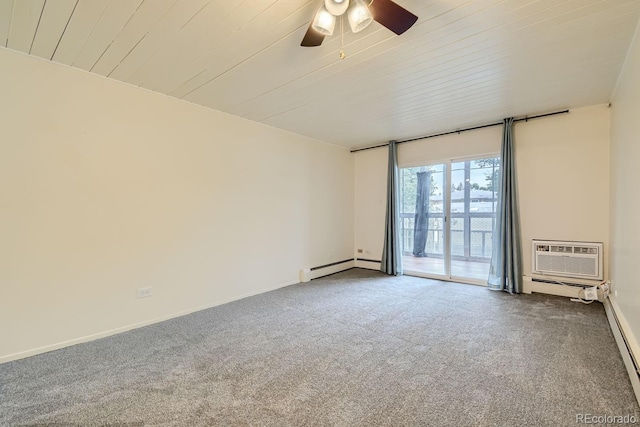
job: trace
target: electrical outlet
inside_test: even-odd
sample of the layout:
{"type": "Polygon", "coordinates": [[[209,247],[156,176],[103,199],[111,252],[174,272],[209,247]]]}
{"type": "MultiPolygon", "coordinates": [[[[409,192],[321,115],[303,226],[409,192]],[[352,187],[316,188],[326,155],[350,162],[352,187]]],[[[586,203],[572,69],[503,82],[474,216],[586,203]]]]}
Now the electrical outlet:
{"type": "Polygon", "coordinates": [[[370,250],[366,250],[365,253],[365,254],[370,255],[371,254],[370,250]]]}
{"type": "Polygon", "coordinates": [[[136,297],[139,298],[151,297],[153,294],[153,292],[152,287],[148,287],[146,288],[141,288],[136,290],[136,297]]]}
{"type": "Polygon", "coordinates": [[[358,254],[359,253],[363,253],[363,249],[357,249],[358,254]]]}
{"type": "Polygon", "coordinates": [[[585,288],[584,291],[584,299],[587,300],[598,300],[598,295],[597,290],[598,288],[594,286],[594,287],[585,288]]]}

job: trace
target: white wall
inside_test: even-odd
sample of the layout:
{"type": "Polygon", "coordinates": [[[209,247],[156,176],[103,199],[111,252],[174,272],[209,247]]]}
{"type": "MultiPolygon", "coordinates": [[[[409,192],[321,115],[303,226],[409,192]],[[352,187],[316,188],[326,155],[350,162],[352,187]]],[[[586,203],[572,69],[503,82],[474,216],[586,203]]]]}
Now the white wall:
{"type": "MultiPolygon", "coordinates": [[[[380,261],[382,256],[385,221],[386,189],[388,153],[387,148],[377,148],[354,153],[354,185],[355,199],[354,212],[355,246],[356,250],[355,257],[380,261]],[[362,249],[362,253],[357,252],[362,249]]],[[[376,263],[357,261],[356,266],[360,267],[378,269],[381,263],[376,263]]]]}
{"type": "Polygon", "coordinates": [[[353,250],[353,159],[345,149],[82,72],[0,49],[0,127],[2,134],[0,141],[0,362],[142,324],[297,282],[299,269],[350,258],[353,250]],[[135,299],[136,288],[153,287],[152,298],[135,299]]]}
{"type": "Polygon", "coordinates": [[[640,193],[637,188],[637,176],[640,164],[640,34],[637,30],[615,91],[612,98],[611,119],[611,150],[610,159],[611,181],[610,192],[611,214],[611,251],[610,255],[612,288],[613,292],[611,300],[636,356],[640,355],[640,282],[639,278],[640,244],[640,193]]]}
{"type": "Polygon", "coordinates": [[[498,155],[500,151],[502,129],[501,125],[458,134],[454,134],[413,142],[405,143],[398,145],[398,163],[400,167],[420,166],[425,164],[443,162],[456,158],[475,156],[498,155]]]}
{"type": "MultiPolygon", "coordinates": [[[[604,105],[573,109],[567,114],[523,122],[515,124],[515,135],[520,215],[522,224],[523,268],[525,275],[531,275],[531,239],[539,239],[604,242],[605,257],[609,249],[609,208],[608,204],[609,180],[608,158],[609,152],[609,109],[604,105]]],[[[608,271],[608,263],[605,258],[604,273],[606,279],[608,271]]]]}
{"type": "MultiPolygon", "coordinates": [[[[595,241],[605,242],[605,254],[608,250],[608,191],[609,109],[602,105],[575,109],[568,114],[516,123],[514,129],[523,243],[523,268],[526,275],[531,273],[531,238],[595,241]]],[[[374,149],[355,153],[355,246],[372,253],[363,257],[380,260],[382,252],[383,232],[385,212],[387,149],[374,149]]],[[[462,157],[479,156],[499,152],[502,127],[493,127],[398,145],[399,166],[412,166],[462,157]]],[[[379,267],[370,264],[361,266],[379,267]]]]}

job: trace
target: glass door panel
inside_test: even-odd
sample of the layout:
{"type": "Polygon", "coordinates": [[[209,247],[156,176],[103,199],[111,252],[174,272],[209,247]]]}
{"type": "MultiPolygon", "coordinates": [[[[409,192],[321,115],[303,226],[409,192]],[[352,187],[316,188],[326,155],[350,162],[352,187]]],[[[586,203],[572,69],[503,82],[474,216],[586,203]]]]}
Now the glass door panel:
{"type": "Polygon", "coordinates": [[[492,254],[492,242],[495,225],[497,198],[496,188],[499,169],[499,157],[452,161],[448,163],[400,169],[400,207],[403,266],[406,272],[429,276],[452,278],[465,282],[486,283],[492,254]]]}
{"type": "Polygon", "coordinates": [[[441,164],[400,169],[400,183],[401,201],[400,205],[401,235],[403,250],[403,267],[406,271],[439,276],[447,276],[446,259],[445,199],[446,193],[446,164],[441,164]]]}
{"type": "Polygon", "coordinates": [[[486,281],[488,277],[492,248],[492,238],[495,225],[495,215],[497,200],[497,194],[494,190],[497,182],[497,176],[499,168],[499,158],[485,158],[465,161],[451,162],[451,276],[479,281],[486,281]]]}

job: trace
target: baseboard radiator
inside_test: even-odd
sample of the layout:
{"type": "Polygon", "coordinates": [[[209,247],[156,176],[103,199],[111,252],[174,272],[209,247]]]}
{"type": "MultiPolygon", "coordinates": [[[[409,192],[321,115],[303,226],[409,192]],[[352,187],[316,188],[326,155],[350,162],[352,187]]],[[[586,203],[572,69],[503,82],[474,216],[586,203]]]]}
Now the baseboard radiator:
{"type": "Polygon", "coordinates": [[[610,300],[607,297],[603,302],[608,320],[628,373],[638,402],[640,405],[640,366],[638,358],[640,354],[634,354],[633,347],[627,337],[623,326],[619,318],[616,313],[614,306],[610,300]]]}
{"type": "Polygon", "coordinates": [[[308,282],[311,280],[326,276],[354,268],[356,259],[352,258],[314,267],[301,269],[299,273],[299,279],[301,283],[308,282]]]}
{"type": "Polygon", "coordinates": [[[580,281],[558,281],[548,278],[534,277],[525,275],[523,278],[523,293],[528,294],[533,293],[531,292],[548,294],[573,298],[579,298],[579,293],[584,287],[598,286],[600,282],[592,282],[588,283],[580,281]]]}
{"type": "Polygon", "coordinates": [[[355,267],[360,268],[372,270],[380,270],[381,264],[381,260],[368,259],[364,258],[356,258],[355,261],[355,267]]]}

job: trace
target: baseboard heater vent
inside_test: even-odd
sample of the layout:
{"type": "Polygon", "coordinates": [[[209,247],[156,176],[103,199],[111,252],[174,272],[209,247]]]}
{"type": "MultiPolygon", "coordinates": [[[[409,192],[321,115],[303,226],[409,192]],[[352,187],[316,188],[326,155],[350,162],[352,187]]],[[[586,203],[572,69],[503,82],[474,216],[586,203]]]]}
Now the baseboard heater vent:
{"type": "Polygon", "coordinates": [[[304,268],[299,271],[299,280],[303,283],[318,278],[323,277],[354,268],[355,259],[353,258],[343,260],[309,268],[304,268]]]}
{"type": "Polygon", "coordinates": [[[540,240],[533,239],[532,242],[532,274],[551,275],[584,279],[603,280],[603,243],[594,242],[556,241],[540,240]]]}
{"type": "Polygon", "coordinates": [[[382,263],[382,261],[380,260],[376,260],[361,258],[357,258],[354,260],[359,261],[374,263],[382,263]]]}
{"type": "Polygon", "coordinates": [[[329,267],[354,261],[354,258],[350,258],[352,259],[348,259],[327,264],[310,268],[310,271],[314,271],[329,267]]]}
{"type": "Polygon", "coordinates": [[[610,300],[606,298],[604,305],[608,320],[615,339],[618,345],[623,360],[632,384],[637,401],[640,405],[640,366],[632,348],[627,338],[623,327],[610,300]]]}
{"type": "Polygon", "coordinates": [[[593,285],[575,283],[563,281],[562,282],[553,280],[543,279],[532,277],[531,280],[533,282],[545,283],[557,285],[563,285],[577,287],[585,288],[595,286],[593,285]]]}
{"type": "Polygon", "coordinates": [[[631,349],[627,338],[621,325],[617,315],[616,316],[615,310],[611,310],[611,313],[615,322],[617,328],[621,336],[624,343],[624,346],[629,354],[635,370],[636,374],[640,377],[640,366],[636,357],[631,349]]]}

